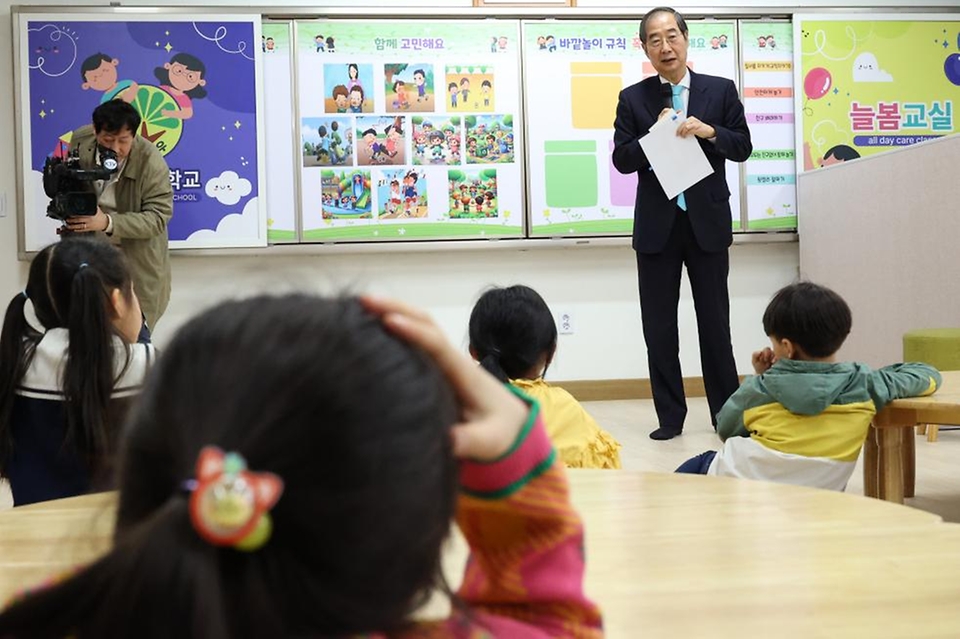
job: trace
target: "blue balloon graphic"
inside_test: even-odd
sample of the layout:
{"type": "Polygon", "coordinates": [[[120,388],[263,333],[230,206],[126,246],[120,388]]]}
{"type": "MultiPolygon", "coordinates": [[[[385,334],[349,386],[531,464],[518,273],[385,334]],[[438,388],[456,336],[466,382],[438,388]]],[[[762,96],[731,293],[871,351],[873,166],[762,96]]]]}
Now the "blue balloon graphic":
{"type": "Polygon", "coordinates": [[[945,59],[944,68],[944,72],[948,80],[955,85],[960,86],[960,53],[953,53],[945,59]]]}

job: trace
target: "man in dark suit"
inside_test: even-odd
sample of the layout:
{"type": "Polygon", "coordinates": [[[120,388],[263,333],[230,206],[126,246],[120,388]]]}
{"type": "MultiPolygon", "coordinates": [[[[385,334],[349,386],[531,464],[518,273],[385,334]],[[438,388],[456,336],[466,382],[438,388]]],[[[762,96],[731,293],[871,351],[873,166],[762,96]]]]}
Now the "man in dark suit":
{"type": "Polygon", "coordinates": [[[656,440],[666,440],[681,434],[687,411],[679,360],[678,307],[682,266],[686,265],[696,311],[704,383],[714,426],[717,412],[739,384],[731,345],[727,280],[729,267],[728,248],[732,242],[732,221],[724,161],[745,162],[752,150],[750,135],[735,85],[728,79],[694,73],[687,68],[688,30],[683,17],[673,9],[660,7],[647,13],[640,23],[640,37],[644,51],[659,75],[630,86],[620,92],[615,124],[613,163],[619,172],[639,174],[632,244],[637,256],[642,323],[648,354],[650,379],[660,427],[649,435],[656,440]],[[714,172],[669,201],[638,141],[661,118],[670,113],[675,108],[683,120],[676,133],[683,137],[696,136],[714,172]]]}

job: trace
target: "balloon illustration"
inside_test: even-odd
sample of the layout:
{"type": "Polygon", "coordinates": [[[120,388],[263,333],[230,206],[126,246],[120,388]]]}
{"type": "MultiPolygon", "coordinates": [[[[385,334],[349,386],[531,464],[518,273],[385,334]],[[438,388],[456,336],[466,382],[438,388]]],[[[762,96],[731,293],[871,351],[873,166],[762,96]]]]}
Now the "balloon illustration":
{"type": "Polygon", "coordinates": [[[947,57],[944,63],[944,72],[948,80],[955,85],[960,86],[960,53],[954,53],[947,57]]]}
{"type": "Polygon", "coordinates": [[[832,77],[830,73],[827,69],[821,67],[817,67],[810,70],[807,74],[804,80],[804,90],[806,95],[809,99],[816,100],[822,98],[832,86],[832,77]]]}

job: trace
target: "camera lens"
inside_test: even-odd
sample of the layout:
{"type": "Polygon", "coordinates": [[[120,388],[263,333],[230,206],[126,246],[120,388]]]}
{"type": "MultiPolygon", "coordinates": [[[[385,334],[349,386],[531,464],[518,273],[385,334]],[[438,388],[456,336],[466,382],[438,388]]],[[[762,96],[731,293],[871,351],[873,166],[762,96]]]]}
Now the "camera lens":
{"type": "Polygon", "coordinates": [[[113,171],[117,169],[118,163],[116,158],[108,157],[109,158],[104,158],[103,163],[103,167],[109,171],[113,171]]]}

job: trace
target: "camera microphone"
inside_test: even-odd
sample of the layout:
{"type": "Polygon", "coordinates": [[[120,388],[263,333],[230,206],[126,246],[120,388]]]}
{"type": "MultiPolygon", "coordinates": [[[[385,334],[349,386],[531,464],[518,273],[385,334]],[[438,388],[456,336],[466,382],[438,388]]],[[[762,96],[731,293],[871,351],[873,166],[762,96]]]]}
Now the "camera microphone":
{"type": "Polygon", "coordinates": [[[673,108],[673,92],[671,84],[667,82],[662,82],[660,85],[660,92],[663,104],[663,108],[673,108]]]}

